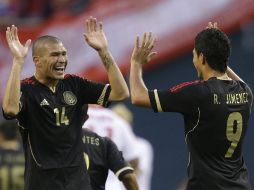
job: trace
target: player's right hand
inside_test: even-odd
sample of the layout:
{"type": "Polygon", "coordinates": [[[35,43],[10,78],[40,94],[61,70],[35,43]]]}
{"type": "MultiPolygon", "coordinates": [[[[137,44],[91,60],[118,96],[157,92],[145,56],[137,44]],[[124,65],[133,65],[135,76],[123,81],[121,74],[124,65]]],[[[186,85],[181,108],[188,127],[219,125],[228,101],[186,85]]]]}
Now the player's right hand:
{"type": "Polygon", "coordinates": [[[218,29],[218,25],[217,22],[212,23],[214,22],[209,22],[207,27],[206,25],[206,29],[212,29],[210,28],[218,29]]]}
{"type": "Polygon", "coordinates": [[[29,47],[31,43],[31,39],[27,40],[25,44],[26,45],[22,45],[19,40],[18,34],[18,30],[16,26],[12,25],[11,27],[7,27],[6,34],[6,39],[10,50],[13,56],[16,60],[24,61],[24,60],[28,53],[29,47]]]}

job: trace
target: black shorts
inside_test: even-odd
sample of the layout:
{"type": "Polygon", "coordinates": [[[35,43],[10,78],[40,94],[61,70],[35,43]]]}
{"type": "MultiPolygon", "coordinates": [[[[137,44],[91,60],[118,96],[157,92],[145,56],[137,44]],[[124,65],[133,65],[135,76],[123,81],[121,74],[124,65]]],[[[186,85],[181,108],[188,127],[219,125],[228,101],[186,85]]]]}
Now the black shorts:
{"type": "Polygon", "coordinates": [[[79,166],[62,168],[52,169],[42,169],[35,164],[36,163],[31,163],[29,167],[26,168],[25,179],[25,190],[92,190],[90,184],[90,178],[89,178],[87,170],[85,169],[85,165],[83,164],[79,166]]]}

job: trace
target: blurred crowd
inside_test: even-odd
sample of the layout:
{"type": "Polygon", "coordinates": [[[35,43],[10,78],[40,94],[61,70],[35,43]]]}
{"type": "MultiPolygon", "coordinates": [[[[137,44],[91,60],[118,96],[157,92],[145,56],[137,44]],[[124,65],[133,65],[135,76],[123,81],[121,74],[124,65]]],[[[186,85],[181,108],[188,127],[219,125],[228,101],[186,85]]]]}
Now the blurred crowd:
{"type": "Polygon", "coordinates": [[[84,10],[90,3],[90,0],[0,0],[0,29],[5,31],[5,28],[11,24],[20,25],[32,25],[37,24],[45,20],[50,18],[51,16],[56,15],[61,12],[61,14],[73,15],[78,14],[84,10]]]}

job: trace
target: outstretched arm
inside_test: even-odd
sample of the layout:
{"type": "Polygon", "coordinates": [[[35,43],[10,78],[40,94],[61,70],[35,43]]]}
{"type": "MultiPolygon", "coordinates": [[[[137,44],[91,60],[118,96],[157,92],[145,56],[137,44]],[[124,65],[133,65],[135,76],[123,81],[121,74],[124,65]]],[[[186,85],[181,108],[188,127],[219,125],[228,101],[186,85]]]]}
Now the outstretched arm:
{"type": "Polygon", "coordinates": [[[228,65],[227,69],[226,74],[227,72],[228,77],[232,78],[231,79],[240,81],[245,82],[231,69],[228,65]]]}
{"type": "Polygon", "coordinates": [[[7,27],[6,34],[6,39],[10,50],[13,56],[13,63],[12,67],[7,84],[3,100],[3,110],[6,115],[11,116],[15,116],[17,115],[19,111],[20,89],[20,79],[22,68],[23,68],[24,60],[27,55],[29,47],[31,43],[31,39],[27,40],[24,46],[20,43],[18,35],[18,29],[13,24],[11,27],[7,27]]]}
{"type": "MultiPolygon", "coordinates": [[[[244,82],[230,67],[227,67],[227,71],[226,72],[228,76],[229,77],[234,80],[236,80],[244,82]]],[[[212,28],[219,29],[218,26],[217,22],[211,23],[213,22],[209,22],[207,27],[205,28],[212,28]]]]}
{"type": "Polygon", "coordinates": [[[109,101],[119,101],[125,99],[129,97],[129,91],[127,85],[121,72],[115,61],[108,48],[108,45],[106,37],[103,31],[102,24],[103,23],[99,23],[99,27],[96,18],[90,17],[86,22],[87,33],[84,34],[85,39],[88,44],[97,51],[107,71],[109,82],[111,86],[111,91],[109,97],[109,101]]]}
{"type": "Polygon", "coordinates": [[[127,174],[122,177],[122,181],[124,185],[127,190],[139,190],[138,184],[134,173],[129,173],[127,174]]]}
{"type": "Polygon", "coordinates": [[[145,107],[151,107],[150,98],[149,100],[148,90],[143,80],[142,75],[142,66],[150,61],[152,57],[157,53],[152,51],[155,43],[155,39],[156,38],[152,37],[152,33],[149,33],[147,37],[147,33],[144,33],[141,45],[141,47],[139,43],[139,37],[136,38],[136,44],[133,51],[131,59],[130,80],[130,84],[131,98],[132,104],[145,107]]]}

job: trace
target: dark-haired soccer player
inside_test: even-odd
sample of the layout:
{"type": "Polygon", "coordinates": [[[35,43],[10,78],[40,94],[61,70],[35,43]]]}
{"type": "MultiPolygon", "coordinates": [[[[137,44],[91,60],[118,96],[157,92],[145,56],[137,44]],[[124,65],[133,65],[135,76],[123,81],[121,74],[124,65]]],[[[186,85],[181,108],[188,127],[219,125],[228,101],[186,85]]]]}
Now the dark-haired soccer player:
{"type": "Polygon", "coordinates": [[[242,146],[249,120],[253,96],[249,87],[227,66],[230,53],[230,42],[226,34],[217,28],[217,24],[209,23],[208,27],[196,35],[193,53],[193,62],[199,77],[203,80],[198,80],[181,84],[173,87],[168,90],[147,90],[142,78],[142,68],[143,64],[147,63],[156,52],[152,52],[155,41],[151,34],[148,35],[144,34],[142,42],[140,46],[138,37],[132,54],[131,63],[130,82],[132,103],[139,106],[152,107],[155,112],[178,112],[184,115],[185,129],[185,138],[190,154],[189,154],[188,177],[187,190],[251,190],[250,183],[247,169],[243,159],[242,146]]]}
{"type": "Polygon", "coordinates": [[[121,151],[119,151],[116,145],[112,140],[107,137],[102,137],[91,131],[89,129],[83,128],[83,149],[87,167],[91,182],[92,190],[105,190],[105,185],[108,175],[108,171],[110,170],[115,173],[115,174],[123,183],[127,190],[139,190],[135,174],[132,172],[134,171],[124,159],[121,151]]]}
{"type": "Polygon", "coordinates": [[[68,62],[66,49],[62,42],[58,38],[51,36],[44,36],[37,39],[33,44],[32,51],[33,61],[35,65],[35,75],[27,79],[20,82],[20,77],[25,58],[27,54],[31,40],[28,40],[24,46],[20,43],[17,32],[17,28],[13,26],[7,28],[6,37],[10,50],[13,56],[13,63],[6,89],[3,102],[3,111],[6,118],[17,118],[21,127],[26,131],[25,140],[26,161],[25,190],[90,190],[89,177],[85,168],[82,149],[82,132],[83,116],[85,115],[83,107],[90,103],[95,104],[106,105],[110,101],[119,101],[128,97],[129,93],[127,85],[108,48],[108,44],[102,28],[102,24],[98,24],[95,18],[91,17],[86,22],[87,32],[84,36],[86,41],[91,47],[97,51],[107,71],[110,85],[97,83],[73,75],[65,74],[65,70],[68,62]]]}
{"type": "Polygon", "coordinates": [[[21,145],[21,144],[18,133],[18,127],[17,122],[13,121],[4,121],[0,123],[0,189],[3,190],[24,190],[24,175],[25,161],[23,149],[21,145]]]}

